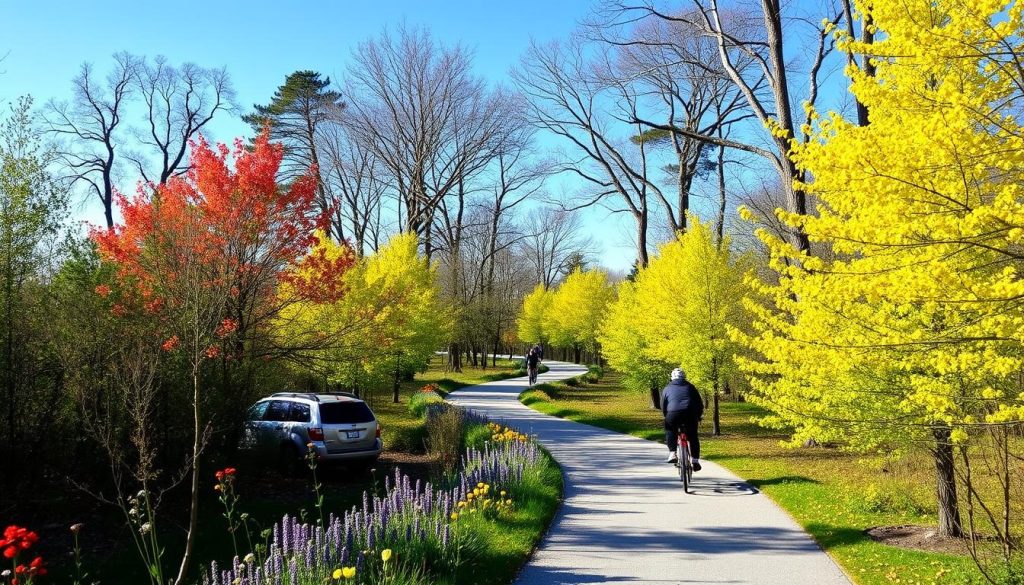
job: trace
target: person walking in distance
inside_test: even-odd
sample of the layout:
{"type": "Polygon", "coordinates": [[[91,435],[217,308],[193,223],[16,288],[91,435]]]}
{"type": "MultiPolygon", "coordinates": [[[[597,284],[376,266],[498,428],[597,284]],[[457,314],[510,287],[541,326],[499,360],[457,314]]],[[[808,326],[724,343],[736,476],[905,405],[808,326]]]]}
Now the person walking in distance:
{"type": "Polygon", "coordinates": [[[664,426],[666,434],[666,442],[670,453],[666,463],[677,463],[676,449],[679,429],[683,430],[689,442],[692,459],[693,471],[700,471],[701,467],[698,461],[700,450],[700,445],[698,435],[698,424],[703,415],[704,407],[702,397],[698,391],[686,378],[684,371],[678,367],[671,372],[670,382],[662,391],[661,405],[664,417],[664,426]]]}

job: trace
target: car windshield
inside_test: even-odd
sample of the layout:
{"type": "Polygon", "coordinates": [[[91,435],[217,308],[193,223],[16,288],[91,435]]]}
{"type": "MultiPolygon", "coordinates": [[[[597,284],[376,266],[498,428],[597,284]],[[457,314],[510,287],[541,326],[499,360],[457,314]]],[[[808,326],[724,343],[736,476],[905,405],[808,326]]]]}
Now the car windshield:
{"type": "Polygon", "coordinates": [[[365,403],[352,401],[341,401],[337,402],[320,403],[321,424],[345,424],[370,422],[374,420],[374,416],[365,403]]]}

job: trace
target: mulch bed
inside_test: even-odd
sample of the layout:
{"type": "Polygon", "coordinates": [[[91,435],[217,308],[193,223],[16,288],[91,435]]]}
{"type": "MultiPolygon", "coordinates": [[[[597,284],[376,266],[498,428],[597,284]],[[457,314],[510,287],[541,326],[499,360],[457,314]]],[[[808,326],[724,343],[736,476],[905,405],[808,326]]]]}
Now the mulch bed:
{"type": "Polygon", "coordinates": [[[909,549],[940,553],[960,555],[967,554],[967,543],[964,539],[944,537],[937,535],[937,529],[933,526],[907,525],[899,526],[883,526],[870,528],[866,532],[869,537],[876,541],[892,546],[909,549]]]}

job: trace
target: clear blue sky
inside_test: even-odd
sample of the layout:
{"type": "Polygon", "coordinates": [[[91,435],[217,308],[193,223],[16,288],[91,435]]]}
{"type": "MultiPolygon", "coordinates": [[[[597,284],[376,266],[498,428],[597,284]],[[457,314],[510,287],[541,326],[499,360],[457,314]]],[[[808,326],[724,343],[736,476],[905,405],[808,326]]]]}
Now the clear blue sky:
{"type": "MultiPolygon", "coordinates": [[[[227,66],[242,107],[248,109],[255,103],[265,103],[287,73],[301,69],[316,70],[339,79],[354,45],[400,23],[425,26],[444,44],[460,43],[474,51],[477,72],[496,83],[506,81],[509,68],[517,62],[532,38],[543,41],[567,37],[592,8],[588,2],[548,0],[489,2],[467,0],[352,2],[317,0],[303,2],[289,1],[186,0],[172,3],[118,0],[52,0],[37,2],[0,0],[0,55],[8,54],[0,66],[0,103],[30,93],[39,105],[52,98],[65,99],[69,95],[70,81],[83,61],[93,62],[99,71],[106,71],[112,54],[122,50],[145,56],[165,55],[172,63],[191,61],[203,66],[227,66]]],[[[627,269],[636,253],[626,238],[626,225],[609,233],[605,211],[588,212],[587,222],[604,243],[601,261],[611,268],[627,269]]],[[[223,117],[208,130],[208,136],[224,142],[250,131],[240,120],[223,117]]],[[[95,205],[76,213],[95,223],[100,217],[95,205]]],[[[121,190],[131,190],[133,185],[123,185],[121,190]]]]}
{"type": "MultiPolygon", "coordinates": [[[[167,4],[143,0],[46,0],[40,1],[0,0],[0,56],[7,54],[0,67],[0,103],[30,93],[39,105],[52,98],[67,99],[71,81],[83,61],[95,62],[98,71],[108,70],[114,52],[123,51],[150,57],[165,55],[173,64],[191,61],[203,66],[227,66],[236,89],[240,106],[247,111],[255,103],[265,103],[287,73],[301,69],[312,69],[339,79],[354,45],[402,23],[427,27],[444,44],[460,43],[474,51],[477,73],[495,82],[506,82],[509,68],[517,62],[532,38],[542,42],[567,38],[593,7],[589,2],[574,0],[516,0],[508,3],[464,0],[294,1],[183,0],[167,4]]],[[[635,258],[630,219],[624,214],[611,215],[595,208],[585,214],[585,223],[600,244],[600,263],[617,270],[628,270],[635,258]]],[[[206,132],[213,139],[225,142],[250,131],[238,118],[223,117],[206,132]]],[[[99,223],[98,204],[75,212],[90,222],[99,223]]],[[[551,189],[556,192],[571,185],[558,180],[551,189]]],[[[121,190],[130,191],[135,185],[121,185],[121,190]]]]}

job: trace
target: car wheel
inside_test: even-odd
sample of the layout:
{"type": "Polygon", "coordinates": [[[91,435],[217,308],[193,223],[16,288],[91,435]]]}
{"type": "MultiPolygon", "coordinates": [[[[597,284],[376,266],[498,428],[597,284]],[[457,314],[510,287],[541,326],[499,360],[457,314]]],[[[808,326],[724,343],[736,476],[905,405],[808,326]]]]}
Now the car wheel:
{"type": "Polygon", "coordinates": [[[374,468],[377,462],[377,458],[373,456],[373,458],[356,461],[349,463],[348,467],[351,472],[358,475],[365,475],[369,473],[370,469],[374,468]]]}
{"type": "Polygon", "coordinates": [[[300,455],[295,447],[291,445],[283,445],[279,451],[278,468],[282,476],[289,478],[301,477],[305,469],[304,460],[300,455]]]}

